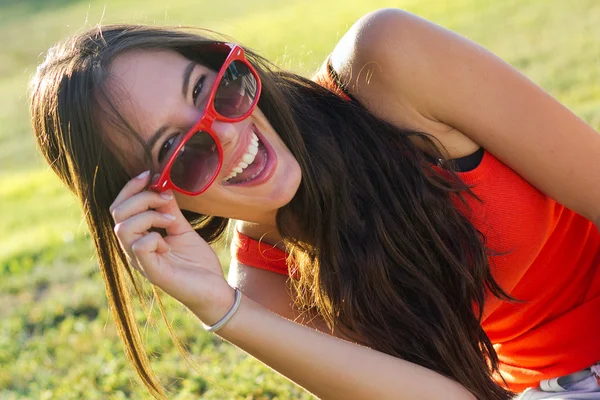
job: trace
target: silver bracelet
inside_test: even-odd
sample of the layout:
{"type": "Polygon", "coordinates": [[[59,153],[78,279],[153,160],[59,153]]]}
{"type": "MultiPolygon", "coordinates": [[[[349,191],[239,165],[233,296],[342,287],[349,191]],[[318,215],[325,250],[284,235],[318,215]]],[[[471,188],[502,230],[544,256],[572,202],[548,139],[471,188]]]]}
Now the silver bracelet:
{"type": "Polygon", "coordinates": [[[202,323],[204,329],[208,332],[215,332],[222,328],[231,318],[235,313],[239,307],[242,297],[242,293],[238,288],[234,288],[235,294],[234,302],[232,306],[226,314],[217,322],[213,326],[202,323]]]}

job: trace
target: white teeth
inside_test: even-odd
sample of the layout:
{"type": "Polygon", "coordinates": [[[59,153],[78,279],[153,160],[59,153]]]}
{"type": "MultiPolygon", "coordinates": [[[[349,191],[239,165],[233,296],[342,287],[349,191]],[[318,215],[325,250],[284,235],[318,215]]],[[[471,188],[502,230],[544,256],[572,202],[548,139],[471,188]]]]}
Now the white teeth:
{"type": "Polygon", "coordinates": [[[243,161],[241,161],[245,163],[248,165],[252,163],[255,157],[255,154],[246,153],[243,157],[243,161]]]}
{"type": "Polygon", "coordinates": [[[258,150],[258,146],[256,146],[253,144],[252,143],[248,149],[248,153],[246,154],[252,154],[254,157],[257,154],[258,150]]]}
{"type": "Polygon", "coordinates": [[[232,169],[231,173],[224,179],[224,183],[225,182],[233,178],[239,174],[243,172],[244,169],[254,162],[255,157],[258,152],[258,146],[259,140],[256,134],[253,131],[252,135],[251,142],[246,152],[243,156],[241,161],[236,167],[232,169]]]}

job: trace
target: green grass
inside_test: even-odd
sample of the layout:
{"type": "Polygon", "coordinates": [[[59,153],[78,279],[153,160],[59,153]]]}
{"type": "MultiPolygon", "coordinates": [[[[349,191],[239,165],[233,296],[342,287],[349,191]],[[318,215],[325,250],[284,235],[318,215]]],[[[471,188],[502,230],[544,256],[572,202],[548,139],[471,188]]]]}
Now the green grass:
{"type": "MultiPolygon", "coordinates": [[[[133,22],[163,25],[193,25],[211,28],[231,36],[287,68],[307,75],[314,71],[349,26],[364,13],[380,7],[396,6],[410,10],[471,38],[508,60],[596,128],[600,129],[600,3],[595,0],[503,0],[423,0],[389,1],[371,0],[362,2],[301,0],[210,1],[72,0],[0,0],[0,94],[0,301],[3,306],[0,312],[0,399],[139,399],[148,397],[126,361],[107,308],[103,287],[76,201],[52,175],[36,153],[28,121],[26,84],[47,48],[61,37],[98,23],[133,22]]],[[[311,397],[239,350],[202,331],[198,321],[173,301],[166,301],[171,319],[200,369],[200,375],[192,370],[175,350],[155,310],[149,320],[140,312],[139,317],[156,372],[179,400],[201,396],[209,399],[270,399],[307,398],[311,397]]]]}

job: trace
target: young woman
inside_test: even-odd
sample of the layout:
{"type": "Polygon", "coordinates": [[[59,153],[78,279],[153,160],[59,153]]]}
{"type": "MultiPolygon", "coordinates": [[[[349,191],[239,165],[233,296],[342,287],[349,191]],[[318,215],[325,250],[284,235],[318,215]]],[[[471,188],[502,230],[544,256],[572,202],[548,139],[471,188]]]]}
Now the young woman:
{"type": "Polygon", "coordinates": [[[600,172],[594,157],[600,150],[600,135],[504,62],[463,38],[406,12],[388,9],[372,13],[359,20],[342,39],[313,81],[276,69],[260,57],[239,47],[179,30],[137,26],[111,26],[76,36],[52,48],[33,81],[32,120],[39,147],[56,173],[80,199],[96,248],[110,303],[129,357],[153,396],[164,393],[151,371],[134,321],[126,281],[131,266],[195,313],[205,326],[320,397],[328,399],[506,399],[530,386],[522,398],[599,398],[600,390],[594,375],[600,355],[600,272],[600,236],[592,221],[600,216],[600,172]],[[225,280],[217,257],[208,244],[222,236],[230,218],[238,221],[230,283],[225,280]]]}

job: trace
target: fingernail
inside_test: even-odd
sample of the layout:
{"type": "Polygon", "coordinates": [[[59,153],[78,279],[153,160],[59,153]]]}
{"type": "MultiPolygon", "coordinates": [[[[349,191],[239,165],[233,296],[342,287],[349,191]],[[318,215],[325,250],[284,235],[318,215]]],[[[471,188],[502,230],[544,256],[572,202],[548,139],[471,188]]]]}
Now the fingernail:
{"type": "Polygon", "coordinates": [[[160,197],[166,200],[170,200],[174,198],[173,197],[172,193],[168,192],[162,192],[160,195],[160,197]]]}
{"type": "Polygon", "coordinates": [[[162,215],[166,218],[173,221],[174,219],[175,221],[176,217],[172,215],[167,213],[163,213],[162,215]]]}
{"type": "Polygon", "coordinates": [[[147,177],[151,171],[147,170],[143,172],[136,177],[136,179],[143,179],[147,177]]]}
{"type": "Polygon", "coordinates": [[[160,174],[156,174],[152,177],[151,184],[155,184],[158,180],[160,178],[160,174]]]}

